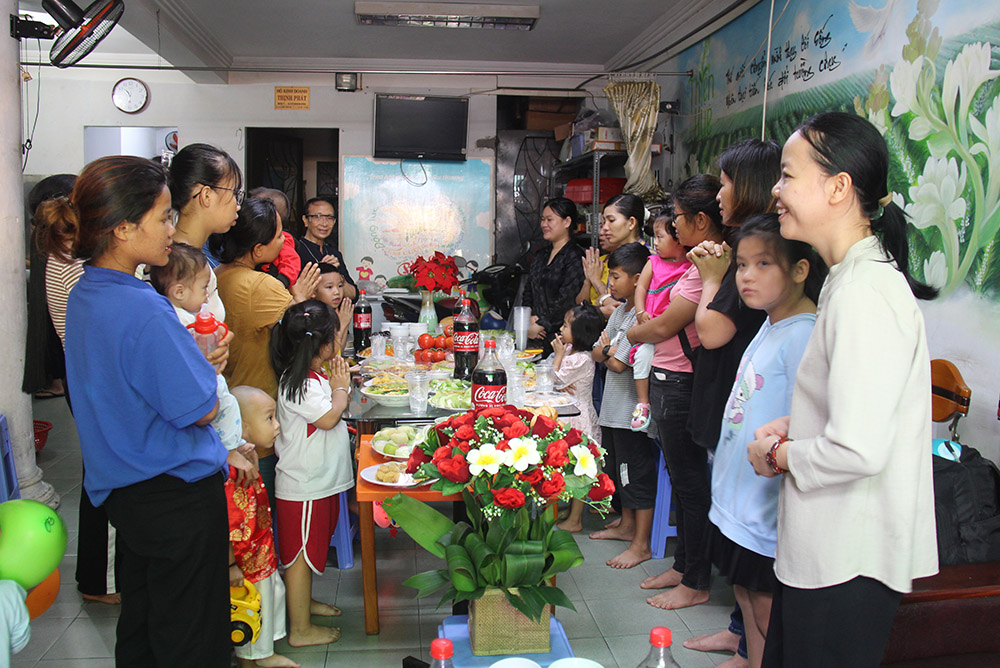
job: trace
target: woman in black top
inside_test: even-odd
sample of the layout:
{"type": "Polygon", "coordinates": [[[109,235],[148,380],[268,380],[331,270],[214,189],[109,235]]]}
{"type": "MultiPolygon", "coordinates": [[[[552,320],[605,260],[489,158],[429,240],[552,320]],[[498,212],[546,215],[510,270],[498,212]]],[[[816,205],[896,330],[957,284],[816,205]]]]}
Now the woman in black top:
{"type": "Polygon", "coordinates": [[[532,314],[528,337],[536,347],[541,347],[546,355],[551,351],[550,343],[561,326],[566,312],[574,306],[576,296],[584,283],[584,275],[582,265],[583,252],[569,237],[578,215],[576,205],[567,198],[559,197],[547,201],[543,207],[540,224],[544,239],[548,243],[536,252],[531,263],[523,295],[522,304],[531,307],[532,314]]]}

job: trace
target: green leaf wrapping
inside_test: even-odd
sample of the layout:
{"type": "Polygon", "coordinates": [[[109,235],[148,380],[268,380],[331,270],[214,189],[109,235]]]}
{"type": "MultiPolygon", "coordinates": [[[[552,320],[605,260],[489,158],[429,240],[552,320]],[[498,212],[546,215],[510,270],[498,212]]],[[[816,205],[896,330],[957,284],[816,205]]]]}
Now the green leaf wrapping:
{"type": "Polygon", "coordinates": [[[414,588],[418,590],[416,597],[422,598],[451,585],[451,581],[448,571],[444,570],[434,570],[414,575],[403,582],[404,586],[414,588]]]}
{"type": "Polygon", "coordinates": [[[445,558],[445,548],[438,543],[440,538],[454,529],[455,523],[444,515],[422,502],[400,493],[383,501],[383,508],[415,542],[432,554],[441,558],[445,558]]]}
{"type": "Polygon", "coordinates": [[[482,538],[478,533],[468,533],[465,537],[464,542],[464,546],[468,552],[473,563],[479,566],[480,578],[480,584],[495,584],[497,575],[496,568],[498,560],[496,553],[492,551],[482,538]]]}
{"type": "Polygon", "coordinates": [[[445,548],[447,568],[453,586],[460,592],[473,591],[476,587],[476,581],[475,568],[465,548],[460,545],[450,545],[445,548]]]}
{"type": "Polygon", "coordinates": [[[576,609],[574,605],[562,590],[557,587],[551,586],[539,586],[532,589],[543,599],[546,604],[559,606],[568,608],[575,611],[576,609]]]}
{"type": "Polygon", "coordinates": [[[549,535],[546,550],[548,554],[547,562],[543,574],[543,578],[547,578],[558,573],[566,571],[583,563],[584,559],[572,533],[565,531],[554,531],[549,535]]]}
{"type": "Polygon", "coordinates": [[[540,541],[515,541],[509,545],[504,555],[502,576],[504,585],[508,587],[516,587],[522,585],[532,585],[540,582],[545,568],[545,558],[543,546],[540,541]]]}

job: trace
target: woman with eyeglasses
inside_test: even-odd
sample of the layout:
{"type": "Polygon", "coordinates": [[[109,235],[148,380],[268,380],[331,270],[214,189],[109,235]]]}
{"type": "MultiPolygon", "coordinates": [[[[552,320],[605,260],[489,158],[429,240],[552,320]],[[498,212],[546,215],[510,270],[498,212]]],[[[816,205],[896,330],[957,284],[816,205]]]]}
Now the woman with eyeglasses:
{"type": "MultiPolygon", "coordinates": [[[[210,235],[225,233],[235,224],[244,196],[241,172],[235,160],[226,152],[210,145],[198,143],[186,146],[175,155],[169,164],[169,185],[172,203],[176,218],[174,240],[199,248],[204,248],[210,235]]],[[[218,293],[217,279],[214,271],[210,274],[208,304],[217,321],[225,321],[225,308],[218,293]]],[[[219,262],[206,248],[206,254],[212,267],[218,266],[219,262]]],[[[192,315],[189,322],[182,321],[186,326],[195,320],[192,315]]]]}
{"type": "Polygon", "coordinates": [[[306,213],[302,216],[305,232],[303,236],[296,240],[295,248],[299,255],[303,266],[309,263],[319,264],[324,263],[334,266],[344,278],[344,297],[353,300],[357,297],[357,287],[349,272],[343,256],[333,243],[328,242],[333,232],[337,220],[333,203],[325,197],[315,197],[306,202],[306,213]]]}

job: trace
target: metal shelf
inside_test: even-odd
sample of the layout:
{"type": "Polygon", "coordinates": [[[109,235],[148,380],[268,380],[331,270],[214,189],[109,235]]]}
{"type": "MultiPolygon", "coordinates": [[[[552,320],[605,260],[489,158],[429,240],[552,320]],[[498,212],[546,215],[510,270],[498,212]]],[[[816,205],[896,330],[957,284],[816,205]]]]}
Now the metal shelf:
{"type": "Polygon", "coordinates": [[[589,171],[592,181],[592,207],[587,227],[587,231],[593,247],[598,247],[598,233],[601,215],[599,198],[602,162],[609,159],[621,159],[621,165],[626,161],[629,154],[625,151],[607,151],[599,150],[584,153],[576,157],[558,164],[554,169],[554,176],[561,176],[576,171],[589,171]]]}

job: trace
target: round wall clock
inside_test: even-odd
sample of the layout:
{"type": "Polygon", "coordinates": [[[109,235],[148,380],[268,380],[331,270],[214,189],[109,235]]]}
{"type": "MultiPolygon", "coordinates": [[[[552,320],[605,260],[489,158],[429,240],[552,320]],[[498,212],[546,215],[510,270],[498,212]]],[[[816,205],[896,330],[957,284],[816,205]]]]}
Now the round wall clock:
{"type": "Polygon", "coordinates": [[[118,109],[126,113],[134,114],[144,110],[149,100],[149,88],[142,80],[130,77],[126,77],[115,83],[112,93],[112,101],[118,109]]]}

